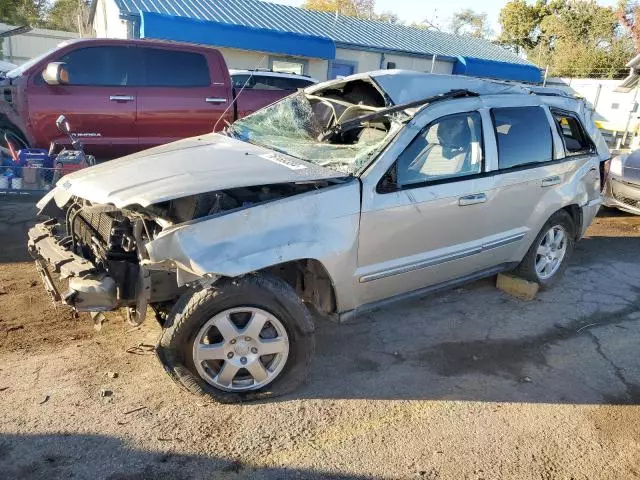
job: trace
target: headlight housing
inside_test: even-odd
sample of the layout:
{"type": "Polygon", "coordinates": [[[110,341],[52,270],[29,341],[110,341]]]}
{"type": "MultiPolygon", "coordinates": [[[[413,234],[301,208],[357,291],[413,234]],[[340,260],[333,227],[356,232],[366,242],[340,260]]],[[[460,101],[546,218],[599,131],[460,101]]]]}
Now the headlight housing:
{"type": "Polygon", "coordinates": [[[623,176],[623,166],[627,156],[625,155],[618,155],[611,160],[609,168],[610,173],[616,176],[623,176]]]}

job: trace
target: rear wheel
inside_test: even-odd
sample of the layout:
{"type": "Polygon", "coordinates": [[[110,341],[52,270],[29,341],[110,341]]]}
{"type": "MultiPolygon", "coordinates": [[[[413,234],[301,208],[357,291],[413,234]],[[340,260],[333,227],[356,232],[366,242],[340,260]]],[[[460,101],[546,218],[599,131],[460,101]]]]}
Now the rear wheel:
{"type": "Polygon", "coordinates": [[[206,394],[221,402],[229,403],[281,395],[295,389],[305,378],[314,348],[313,325],[310,313],[292,288],[280,278],[256,274],[232,280],[226,280],[212,288],[189,293],[181,299],[170,314],[157,351],[160,359],[171,376],[190,391],[197,394],[206,394]]]}
{"type": "Polygon", "coordinates": [[[562,210],[555,213],[545,224],[515,272],[518,276],[537,283],[542,287],[549,287],[555,284],[562,276],[567,267],[569,259],[574,249],[576,235],[574,222],[566,211],[562,210]]]}

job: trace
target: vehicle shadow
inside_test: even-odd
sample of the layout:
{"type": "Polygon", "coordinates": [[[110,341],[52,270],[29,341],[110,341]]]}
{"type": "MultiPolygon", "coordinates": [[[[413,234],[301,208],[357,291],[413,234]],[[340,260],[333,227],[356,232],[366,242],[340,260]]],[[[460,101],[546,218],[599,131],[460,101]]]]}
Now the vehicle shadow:
{"type": "Polygon", "coordinates": [[[61,434],[37,435],[22,435],[0,434],[0,477],[9,480],[27,480],[61,478],[120,480],[175,480],[199,478],[211,478],[238,479],[242,478],[273,479],[299,478],[306,479],[347,479],[364,480],[372,477],[339,475],[329,472],[274,467],[268,468],[251,466],[236,460],[211,456],[189,455],[161,451],[155,452],[140,450],[126,444],[117,438],[101,435],[61,434]]]}
{"type": "Polygon", "coordinates": [[[316,356],[307,385],[292,396],[307,398],[432,399],[508,402],[532,402],[606,404],[640,404],[640,361],[636,352],[640,339],[640,273],[637,256],[640,251],[640,238],[584,238],[578,245],[566,275],[554,288],[541,292],[532,302],[518,300],[495,288],[495,277],[408,303],[397,304],[341,325],[318,321],[316,356]]]}

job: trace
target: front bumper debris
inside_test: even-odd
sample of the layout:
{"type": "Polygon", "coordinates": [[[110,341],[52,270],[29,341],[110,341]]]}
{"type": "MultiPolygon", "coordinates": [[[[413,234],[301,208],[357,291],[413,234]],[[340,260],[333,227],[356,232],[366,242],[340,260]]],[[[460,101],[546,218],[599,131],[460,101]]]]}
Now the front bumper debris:
{"type": "Polygon", "coordinates": [[[116,283],[113,279],[90,262],[70,251],[71,240],[63,238],[59,240],[56,236],[56,230],[59,224],[54,220],[50,220],[36,225],[28,231],[28,249],[36,264],[36,268],[40,274],[45,288],[56,303],[61,301],[79,311],[88,311],[95,312],[112,310],[118,308],[116,283]],[[59,282],[54,279],[51,272],[59,274],[59,282]],[[67,289],[62,286],[68,278],[67,289]]]}

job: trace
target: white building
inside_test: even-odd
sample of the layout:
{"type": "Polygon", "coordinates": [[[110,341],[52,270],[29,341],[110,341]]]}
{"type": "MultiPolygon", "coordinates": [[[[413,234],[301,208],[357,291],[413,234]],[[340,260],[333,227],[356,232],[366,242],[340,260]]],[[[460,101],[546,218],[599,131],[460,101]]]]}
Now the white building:
{"type": "Polygon", "coordinates": [[[540,81],[540,69],[514,54],[485,40],[375,21],[360,19],[255,0],[93,0],[90,17],[96,37],[161,39],[213,45],[222,52],[230,68],[266,68],[308,75],[320,80],[383,68],[400,68],[439,73],[455,73],[536,83],[540,81]]]}

